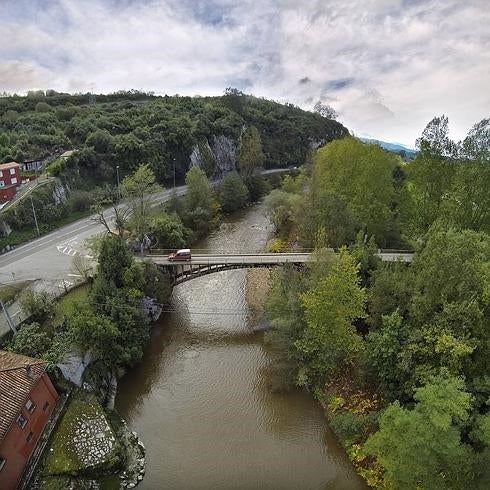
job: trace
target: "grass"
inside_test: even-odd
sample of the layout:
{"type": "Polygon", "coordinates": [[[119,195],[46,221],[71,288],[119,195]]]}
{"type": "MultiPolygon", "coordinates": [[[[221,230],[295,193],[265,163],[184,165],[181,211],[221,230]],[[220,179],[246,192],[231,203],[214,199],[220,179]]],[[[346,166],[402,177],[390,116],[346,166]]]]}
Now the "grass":
{"type": "Polygon", "coordinates": [[[73,314],[78,304],[86,302],[87,300],[90,289],[90,285],[86,283],[73,289],[56,301],[55,315],[52,321],[52,324],[57,325],[62,322],[64,317],[73,314]]]}
{"type": "Polygon", "coordinates": [[[0,287],[0,298],[3,302],[7,302],[15,299],[20,293],[22,291],[30,284],[30,281],[23,281],[19,282],[6,285],[0,287]]]}

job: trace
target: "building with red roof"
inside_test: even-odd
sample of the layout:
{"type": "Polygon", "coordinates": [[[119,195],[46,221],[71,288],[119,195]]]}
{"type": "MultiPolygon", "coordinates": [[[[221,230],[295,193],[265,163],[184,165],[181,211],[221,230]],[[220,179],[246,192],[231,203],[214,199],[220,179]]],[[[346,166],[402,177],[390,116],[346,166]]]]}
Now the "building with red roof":
{"type": "Polygon", "coordinates": [[[15,489],[53,411],[59,398],[58,394],[46,372],[46,363],[40,360],[10,352],[0,350],[0,490],[11,490],[15,489]]]}

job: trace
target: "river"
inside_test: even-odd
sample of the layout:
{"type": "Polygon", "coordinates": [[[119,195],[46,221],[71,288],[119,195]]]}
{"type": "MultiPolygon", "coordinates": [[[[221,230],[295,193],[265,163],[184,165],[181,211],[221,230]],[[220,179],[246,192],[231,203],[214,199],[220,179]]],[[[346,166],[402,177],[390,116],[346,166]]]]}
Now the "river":
{"type": "MultiPolygon", "coordinates": [[[[172,293],[171,308],[174,312],[165,314],[153,328],[143,361],[120,380],[116,402],[116,409],[145,443],[147,452],[147,471],[144,479],[138,488],[180,490],[238,490],[273,489],[296,490],[317,489],[354,490],[366,488],[357,475],[327,424],[321,407],[311,396],[299,390],[284,394],[273,393],[269,390],[266,373],[270,360],[262,339],[263,334],[251,332],[246,296],[246,270],[237,270],[217,273],[195,279],[176,287],[172,293]]],[[[240,250],[262,250],[272,229],[260,204],[229,219],[198,247],[214,252],[240,250]]]]}

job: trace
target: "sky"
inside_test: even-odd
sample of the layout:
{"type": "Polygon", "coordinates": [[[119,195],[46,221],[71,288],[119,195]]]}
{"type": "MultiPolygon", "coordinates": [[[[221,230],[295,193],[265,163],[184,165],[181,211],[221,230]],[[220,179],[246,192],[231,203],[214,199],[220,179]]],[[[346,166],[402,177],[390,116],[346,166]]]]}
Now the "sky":
{"type": "Polygon", "coordinates": [[[447,114],[453,139],[462,139],[473,124],[490,115],[490,0],[111,0],[0,0],[0,91],[23,93],[32,89],[51,89],[67,92],[109,92],[124,89],[150,90],[158,94],[219,95],[228,86],[281,102],[290,102],[310,111],[319,99],[339,112],[339,118],[354,134],[413,145],[427,123],[436,115],[447,114]]]}

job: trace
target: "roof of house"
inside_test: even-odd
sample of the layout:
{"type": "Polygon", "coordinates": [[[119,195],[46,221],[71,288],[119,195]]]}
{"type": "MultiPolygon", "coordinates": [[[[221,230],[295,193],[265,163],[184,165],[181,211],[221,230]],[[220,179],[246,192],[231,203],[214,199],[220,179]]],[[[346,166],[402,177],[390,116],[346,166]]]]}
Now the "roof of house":
{"type": "Polygon", "coordinates": [[[9,163],[0,164],[0,170],[7,170],[11,168],[21,167],[20,166],[18,163],[14,162],[7,162],[9,163]]]}
{"type": "Polygon", "coordinates": [[[69,150],[65,151],[62,155],[61,153],[60,158],[67,158],[73,154],[74,152],[74,150],[69,150]]]}
{"type": "Polygon", "coordinates": [[[46,370],[46,363],[41,360],[10,352],[0,350],[0,441],[4,438],[15,419],[26,402],[33,388],[46,370]]]}

